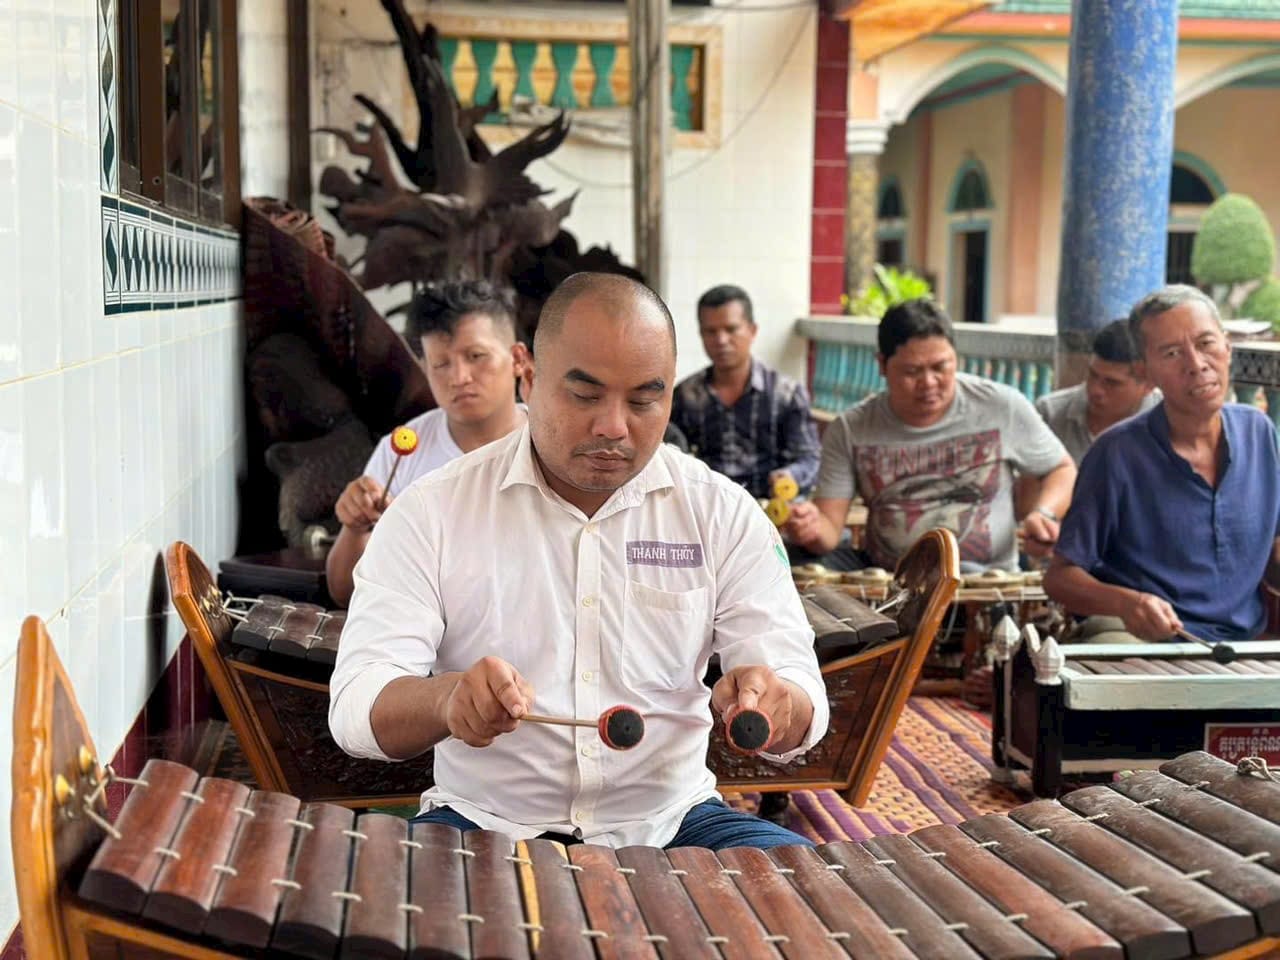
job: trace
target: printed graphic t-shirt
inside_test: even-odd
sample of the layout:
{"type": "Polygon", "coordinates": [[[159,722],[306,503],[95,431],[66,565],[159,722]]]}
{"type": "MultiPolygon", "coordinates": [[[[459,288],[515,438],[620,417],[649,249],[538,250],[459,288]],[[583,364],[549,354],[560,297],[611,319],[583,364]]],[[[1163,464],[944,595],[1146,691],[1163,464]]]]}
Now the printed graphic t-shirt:
{"type": "Polygon", "coordinates": [[[816,497],[844,499],[860,495],[868,508],[866,548],[877,564],[891,569],[903,553],[927,530],[941,526],[956,533],[962,561],[1003,569],[1017,569],[1016,528],[1012,491],[1014,470],[1041,476],[1056,467],[1068,453],[1031,404],[1014,389],[973,375],[957,374],[955,399],[943,419],[925,428],[909,427],[892,412],[885,391],[868,398],[835,419],[825,431],[816,497]]]}

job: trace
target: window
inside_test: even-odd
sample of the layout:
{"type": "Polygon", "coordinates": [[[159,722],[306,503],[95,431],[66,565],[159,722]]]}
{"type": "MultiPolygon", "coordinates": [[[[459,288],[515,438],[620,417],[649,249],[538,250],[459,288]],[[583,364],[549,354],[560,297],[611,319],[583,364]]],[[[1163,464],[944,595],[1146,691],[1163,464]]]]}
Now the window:
{"type": "Polygon", "coordinates": [[[1180,154],[1173,162],[1171,173],[1166,258],[1166,283],[1195,284],[1191,269],[1191,252],[1204,210],[1223,189],[1215,174],[1199,160],[1186,154],[1180,154]]]}
{"type": "Polygon", "coordinates": [[[892,219],[900,219],[905,217],[901,193],[896,181],[890,181],[883,186],[880,196],[877,213],[877,219],[883,220],[892,219]]]}
{"type": "Polygon", "coordinates": [[[965,211],[984,210],[991,206],[985,178],[980,171],[974,168],[970,168],[964,172],[956,188],[952,208],[953,212],[965,211]]]}
{"type": "Polygon", "coordinates": [[[877,249],[876,262],[886,266],[903,267],[905,263],[905,207],[901,191],[896,178],[891,176],[881,184],[877,206],[877,226],[876,231],[877,249]]]}
{"type": "Polygon", "coordinates": [[[950,218],[949,294],[948,307],[954,317],[968,323],[983,323],[988,319],[989,298],[988,293],[990,211],[993,205],[986,175],[976,159],[969,159],[963,163],[954,180],[948,207],[950,218]]]}
{"type": "Polygon", "coordinates": [[[239,134],[236,47],[236,0],[120,0],[119,33],[120,185],[122,192],[136,194],[175,213],[212,223],[235,223],[238,219],[239,134]]]}

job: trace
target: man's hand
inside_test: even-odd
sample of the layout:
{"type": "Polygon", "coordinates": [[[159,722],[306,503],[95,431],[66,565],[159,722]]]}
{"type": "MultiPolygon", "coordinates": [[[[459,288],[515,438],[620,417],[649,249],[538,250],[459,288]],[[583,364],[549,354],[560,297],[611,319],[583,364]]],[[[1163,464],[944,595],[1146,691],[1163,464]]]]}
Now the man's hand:
{"type": "Polygon", "coordinates": [[[792,502],[789,518],[780,530],[785,538],[815,552],[826,552],[821,550],[824,518],[815,504],[811,501],[792,502]]]}
{"type": "Polygon", "coordinates": [[[450,735],[474,747],[489,746],[498,735],[514,731],[532,703],[534,696],[533,688],[510,664],[500,658],[489,656],[481,659],[460,675],[446,701],[445,718],[450,735]]]}
{"type": "Polygon", "coordinates": [[[1135,593],[1132,603],[1121,615],[1127,631],[1144,640],[1151,641],[1167,640],[1184,626],[1171,605],[1163,599],[1154,595],[1145,593],[1135,593]]]}
{"type": "Polygon", "coordinates": [[[726,722],[741,710],[757,710],[766,715],[771,722],[772,737],[763,749],[778,753],[794,748],[802,741],[812,719],[812,705],[805,694],[796,686],[779,678],[773,670],[764,666],[739,666],[723,675],[712,689],[712,705],[726,722]]]}
{"type": "Polygon", "coordinates": [[[347,485],[335,505],[336,516],[343,525],[359,531],[370,529],[381,516],[385,509],[381,502],[384,488],[375,480],[368,476],[361,476],[347,485]]]}
{"type": "Polygon", "coordinates": [[[1060,535],[1060,524],[1052,520],[1040,512],[1032,510],[1023,521],[1024,549],[1028,555],[1039,558],[1049,556],[1060,535]]]}

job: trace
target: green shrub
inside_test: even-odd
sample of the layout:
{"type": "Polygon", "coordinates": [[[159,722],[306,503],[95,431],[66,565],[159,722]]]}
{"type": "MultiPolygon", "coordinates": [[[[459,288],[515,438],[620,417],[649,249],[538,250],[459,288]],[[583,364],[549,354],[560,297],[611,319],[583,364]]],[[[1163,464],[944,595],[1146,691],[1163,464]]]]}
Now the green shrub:
{"type": "Polygon", "coordinates": [[[1265,320],[1271,324],[1274,331],[1280,334],[1280,281],[1273,277],[1268,279],[1248,296],[1241,306],[1239,312],[1239,316],[1261,321],[1265,320]]]}
{"type": "Polygon", "coordinates": [[[847,312],[852,315],[880,318],[890,307],[909,300],[932,296],[932,288],[927,280],[910,271],[876,264],[874,268],[875,280],[851,299],[844,297],[847,312]]]}
{"type": "Polygon", "coordinates": [[[1252,199],[1243,195],[1227,193],[1217,200],[1206,210],[1192,248],[1191,272],[1200,285],[1227,285],[1255,280],[1270,275],[1275,257],[1275,242],[1272,229],[1264,213],[1252,199]]]}

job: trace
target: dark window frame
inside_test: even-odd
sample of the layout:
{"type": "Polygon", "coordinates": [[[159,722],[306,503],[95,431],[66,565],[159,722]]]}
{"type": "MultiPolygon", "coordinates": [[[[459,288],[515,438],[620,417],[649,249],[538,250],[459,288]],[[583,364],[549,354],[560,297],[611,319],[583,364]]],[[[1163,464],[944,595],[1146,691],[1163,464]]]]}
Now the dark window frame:
{"type": "Polygon", "coordinates": [[[240,226],[240,173],[237,12],[237,0],[181,0],[177,44],[180,95],[179,138],[182,148],[179,162],[171,168],[167,161],[166,141],[168,110],[166,99],[163,7],[157,0],[120,0],[117,45],[120,79],[118,90],[120,146],[120,193],[142,199],[182,218],[213,225],[240,226]],[[212,51],[213,152],[206,154],[200,132],[203,58],[196,53],[200,50],[200,10],[207,11],[209,39],[212,51]],[[207,189],[201,179],[209,162],[222,179],[207,189]]]}

